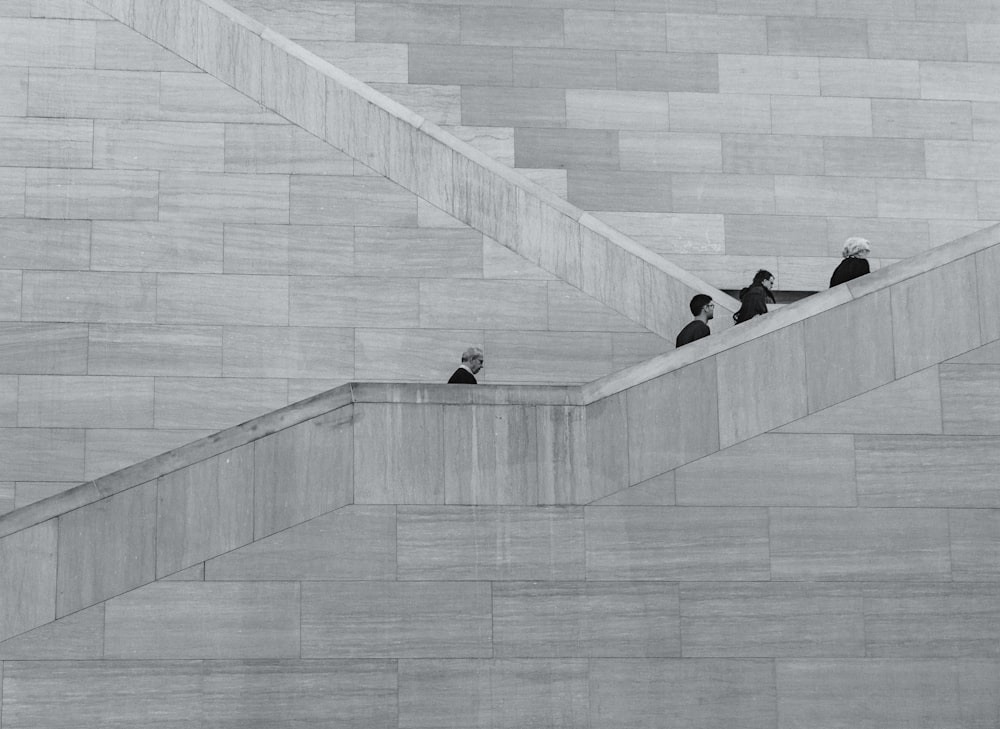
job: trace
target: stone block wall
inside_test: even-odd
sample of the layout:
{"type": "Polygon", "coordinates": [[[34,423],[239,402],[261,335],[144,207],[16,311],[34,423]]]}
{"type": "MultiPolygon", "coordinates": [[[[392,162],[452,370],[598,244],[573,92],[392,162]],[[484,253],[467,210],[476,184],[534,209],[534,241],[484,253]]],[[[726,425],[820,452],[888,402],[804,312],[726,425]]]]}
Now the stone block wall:
{"type": "Polygon", "coordinates": [[[550,186],[571,201],[720,288],[740,288],[760,266],[777,273],[779,289],[825,289],[845,237],[858,234],[872,239],[876,265],[907,257],[998,221],[996,171],[1000,145],[1000,57],[994,49],[1000,10],[991,2],[792,0],[774,2],[563,0],[487,4],[449,0],[427,3],[381,1],[283,3],[278,0],[234,0],[234,5],[502,161],[550,186]]]}

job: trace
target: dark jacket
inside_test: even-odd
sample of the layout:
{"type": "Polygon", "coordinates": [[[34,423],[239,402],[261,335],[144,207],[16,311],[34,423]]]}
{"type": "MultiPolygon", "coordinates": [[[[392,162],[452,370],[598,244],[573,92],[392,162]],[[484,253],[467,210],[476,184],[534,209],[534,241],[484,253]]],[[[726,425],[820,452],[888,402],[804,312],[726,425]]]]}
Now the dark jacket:
{"type": "Polygon", "coordinates": [[[758,315],[767,313],[767,299],[775,301],[773,294],[761,284],[754,284],[740,292],[740,298],[742,303],[740,308],[733,316],[734,321],[738,324],[746,321],[758,315]]]}
{"type": "Polygon", "coordinates": [[[710,327],[699,319],[695,319],[684,327],[677,336],[675,342],[675,347],[679,347],[710,335],[710,327]]]}
{"type": "Polygon", "coordinates": [[[853,257],[848,257],[841,261],[833,273],[830,282],[830,288],[870,273],[870,267],[868,259],[853,257]]]}
{"type": "Polygon", "coordinates": [[[463,367],[458,367],[448,380],[448,384],[477,384],[477,380],[475,377],[470,371],[463,367]]]}

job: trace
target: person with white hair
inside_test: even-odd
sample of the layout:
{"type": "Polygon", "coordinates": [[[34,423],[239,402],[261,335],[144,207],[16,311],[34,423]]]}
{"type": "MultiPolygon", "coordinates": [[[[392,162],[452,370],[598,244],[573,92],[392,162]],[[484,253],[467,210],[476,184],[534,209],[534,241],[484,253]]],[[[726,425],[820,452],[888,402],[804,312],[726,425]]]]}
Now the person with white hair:
{"type": "Polygon", "coordinates": [[[482,368],[484,364],[484,355],[482,350],[477,347],[470,347],[462,354],[460,367],[456,369],[449,379],[447,384],[477,384],[477,380],[475,376],[482,368]]]}
{"type": "Polygon", "coordinates": [[[843,259],[838,265],[831,277],[830,288],[870,273],[870,265],[867,259],[871,249],[869,241],[860,237],[851,237],[846,240],[842,250],[843,259]]]}

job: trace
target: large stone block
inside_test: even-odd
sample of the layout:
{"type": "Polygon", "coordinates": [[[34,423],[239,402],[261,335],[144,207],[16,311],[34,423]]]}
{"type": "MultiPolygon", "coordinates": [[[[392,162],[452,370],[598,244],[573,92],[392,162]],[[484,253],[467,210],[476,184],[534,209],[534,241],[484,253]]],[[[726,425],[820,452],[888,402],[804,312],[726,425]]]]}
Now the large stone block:
{"type": "Polygon", "coordinates": [[[868,26],[868,37],[869,53],[872,58],[910,59],[929,61],[965,61],[967,54],[967,42],[965,29],[961,24],[915,22],[911,19],[886,19],[869,19],[868,26]]]}
{"type": "Polygon", "coordinates": [[[208,221],[200,222],[118,221],[94,220],[92,224],[90,267],[95,270],[200,273],[223,273],[223,224],[208,221]]]}
{"type": "Polygon", "coordinates": [[[969,63],[926,61],[921,63],[921,98],[930,99],[1000,102],[1000,70],[993,63],[969,63]]]}
{"type": "Polygon", "coordinates": [[[87,372],[87,326],[74,324],[37,324],[12,322],[0,324],[0,372],[15,374],[34,374],[79,375],[87,372]]]}
{"type": "Polygon", "coordinates": [[[222,375],[228,377],[277,377],[352,380],[355,373],[354,330],[341,328],[259,327],[230,326],[225,328],[222,340],[222,375]]]}
{"type": "Polygon", "coordinates": [[[0,118],[0,164],[6,167],[91,167],[94,146],[93,121],[87,120],[31,118],[14,118],[0,118]]]}
{"type": "Polygon", "coordinates": [[[44,117],[111,119],[134,118],[144,119],[157,118],[162,100],[160,94],[160,74],[144,71],[97,70],[82,68],[51,69],[41,68],[33,71],[28,96],[27,110],[30,115],[44,117]]]}
{"type": "Polygon", "coordinates": [[[72,219],[156,220],[160,209],[158,173],[150,171],[63,169],[42,169],[26,169],[24,208],[27,217],[72,219]]]}
{"type": "Polygon", "coordinates": [[[354,230],[353,226],[254,225],[228,224],[224,226],[224,273],[247,274],[309,275],[342,275],[349,276],[353,274],[354,230]]]}
{"type": "Polygon", "coordinates": [[[460,41],[463,45],[557,47],[564,46],[564,12],[557,8],[513,7],[467,7],[462,10],[460,41]]]}
{"type": "Polygon", "coordinates": [[[763,94],[734,94],[671,92],[669,96],[671,131],[725,132],[738,133],[770,134],[772,130],[771,113],[771,96],[763,94]]]}
{"type": "Polygon", "coordinates": [[[853,217],[873,217],[879,214],[881,201],[876,194],[876,181],[872,179],[823,176],[790,176],[782,175],[774,178],[775,213],[782,215],[844,216],[853,217]]]}
{"type": "Polygon", "coordinates": [[[294,224],[315,225],[360,225],[415,226],[417,222],[416,196],[386,178],[375,176],[353,177],[329,176],[293,175],[291,179],[289,221],[294,224]]]}
{"type": "MultiPolygon", "coordinates": [[[[57,530],[55,520],[50,520],[0,539],[0,583],[5,599],[0,605],[0,641],[15,636],[55,619],[57,530]]],[[[0,656],[4,649],[0,647],[0,656]]]]}
{"type": "Polygon", "coordinates": [[[27,321],[153,323],[155,316],[155,274],[80,272],[58,272],[40,271],[25,273],[22,277],[22,318],[27,321]]]}
{"type": "Polygon", "coordinates": [[[767,17],[767,29],[768,53],[776,55],[853,57],[867,57],[867,26],[864,20],[851,18],[767,17]]]}
{"type": "Polygon", "coordinates": [[[566,126],[571,128],[656,130],[667,131],[670,127],[668,93],[661,92],[578,89],[567,88],[565,100],[566,106],[566,126]]]}
{"type": "Polygon", "coordinates": [[[164,172],[159,175],[160,220],[211,220],[215,222],[250,223],[288,223],[290,214],[289,176],[279,174],[259,175],[228,173],[164,172]]]}
{"type": "Polygon", "coordinates": [[[715,93],[719,91],[719,68],[716,54],[698,53],[670,53],[622,50],[616,53],[618,73],[618,88],[623,90],[673,92],[694,92],[715,93]]]}
{"type": "Polygon", "coordinates": [[[153,380],[148,377],[124,377],[72,375],[21,375],[19,379],[18,402],[18,424],[22,427],[64,427],[144,428],[153,426],[153,380]]]}
{"type": "Polygon", "coordinates": [[[458,436],[445,430],[443,406],[406,404],[366,403],[356,405],[354,452],[355,470],[354,503],[445,503],[445,444],[450,437],[458,436]]]}
{"type": "Polygon", "coordinates": [[[544,48],[513,48],[513,85],[523,87],[544,87],[574,89],[578,88],[595,89],[614,89],[617,82],[616,53],[612,50],[592,50],[606,47],[600,44],[568,49],[544,48]]]}
{"type": "Polygon", "coordinates": [[[93,144],[95,168],[171,170],[223,172],[224,163],[225,128],[217,124],[186,122],[173,122],[98,120],[94,122],[93,144]]]}
{"type": "Polygon", "coordinates": [[[243,325],[286,326],[289,322],[289,282],[287,278],[276,276],[216,274],[159,274],[157,278],[156,295],[157,323],[169,324],[218,325],[222,324],[243,325]]]}
{"type": "MultiPolygon", "coordinates": [[[[721,93],[735,93],[818,96],[820,91],[819,60],[813,57],[792,57],[770,56],[763,54],[737,55],[727,49],[719,58],[719,89],[721,93]]],[[[738,21],[741,28],[746,29],[746,23],[756,21],[763,25],[763,18],[728,18],[729,22],[738,21]]]]}
{"type": "MultiPolygon", "coordinates": [[[[16,395],[11,406],[4,405],[0,412],[6,427],[0,429],[0,452],[4,465],[4,477],[15,481],[44,480],[70,482],[78,482],[83,480],[85,450],[85,434],[83,429],[59,428],[16,428],[16,395]]],[[[16,393],[16,389],[4,387],[4,404],[8,401],[9,393],[16,393]]],[[[16,376],[9,379],[16,384],[16,376]]],[[[3,377],[0,382],[8,379],[3,377]]]]}
{"type": "Polygon", "coordinates": [[[172,376],[222,376],[222,327],[151,325],[106,325],[94,324],[89,327],[87,371],[93,375],[172,376]]]}
{"type": "Polygon", "coordinates": [[[948,513],[952,566],[952,576],[955,581],[994,582],[1000,580],[1000,519],[1000,511],[993,509],[950,509],[948,513]]]}
{"type": "Polygon", "coordinates": [[[513,75],[512,48],[459,45],[426,45],[411,42],[408,46],[408,67],[410,84],[452,84],[489,86],[511,84],[513,75]]]}

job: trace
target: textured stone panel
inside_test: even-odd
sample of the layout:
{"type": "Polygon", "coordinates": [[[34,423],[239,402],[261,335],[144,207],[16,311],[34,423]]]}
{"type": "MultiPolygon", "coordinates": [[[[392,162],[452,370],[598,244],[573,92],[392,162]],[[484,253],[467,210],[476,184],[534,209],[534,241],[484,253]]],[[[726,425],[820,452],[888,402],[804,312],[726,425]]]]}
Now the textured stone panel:
{"type": "Polygon", "coordinates": [[[547,87],[573,89],[577,88],[596,89],[614,89],[617,82],[616,55],[613,50],[591,50],[607,47],[601,44],[569,49],[539,48],[513,48],[512,82],[514,86],[529,87],[547,87]]]}
{"type": "Polygon", "coordinates": [[[289,278],[289,311],[288,323],[292,326],[376,327],[417,327],[420,315],[418,279],[305,276],[289,278]]]}
{"type": "Polygon", "coordinates": [[[920,99],[919,61],[881,60],[833,58],[825,58],[820,60],[821,93],[825,96],[920,99]]]}
{"type": "Polygon", "coordinates": [[[768,729],[776,725],[776,691],[772,660],[698,659],[665,659],[621,660],[592,660],[590,669],[591,729],[609,729],[626,726],[643,729],[740,726],[749,729],[768,729]]]}
{"type": "Polygon", "coordinates": [[[216,124],[179,122],[107,121],[98,120],[94,122],[93,144],[95,168],[171,170],[222,172],[225,135],[223,126],[216,124]]]}
{"type": "Polygon", "coordinates": [[[823,140],[823,156],[825,164],[825,174],[835,176],[853,176],[861,178],[872,175],[874,169],[880,177],[907,178],[921,178],[925,176],[942,177],[942,175],[929,173],[933,163],[930,154],[925,165],[925,146],[934,143],[921,140],[843,138],[828,138],[823,140]]]}
{"type": "Polygon", "coordinates": [[[564,26],[563,11],[554,8],[516,7],[470,7],[462,8],[460,42],[464,45],[558,47],[564,46],[564,26]]]}
{"type": "Polygon", "coordinates": [[[664,583],[590,582],[557,582],[553,583],[497,583],[493,589],[493,639],[497,657],[649,657],[678,656],[680,652],[680,636],[678,616],[678,590],[676,585],[664,583]]]}
{"type": "Polygon", "coordinates": [[[867,26],[864,20],[847,18],[768,17],[767,22],[768,53],[776,55],[852,57],[867,57],[867,26]]]}
{"type": "Polygon", "coordinates": [[[666,30],[665,15],[658,13],[641,13],[587,10],[568,8],[564,13],[564,35],[565,43],[568,47],[577,48],[646,51],[664,51],[666,47],[666,30]]]}
{"type": "Polygon", "coordinates": [[[587,466],[590,474],[592,490],[597,493],[610,494],[629,486],[628,467],[628,436],[626,402],[625,393],[618,393],[586,405],[587,466]]]}
{"type": "Polygon", "coordinates": [[[660,53],[636,51],[620,51],[616,54],[618,70],[618,88],[625,90],[681,92],[702,92],[713,93],[719,91],[719,70],[717,56],[713,54],[683,53],[660,53]]]}
{"type": "Polygon", "coordinates": [[[575,89],[567,88],[566,93],[566,126],[573,128],[657,130],[666,131],[670,126],[668,99],[669,95],[663,92],[575,89]]]}
{"type": "Polygon", "coordinates": [[[86,431],[86,469],[82,477],[89,479],[94,479],[148,459],[212,434],[213,430],[169,429],[160,428],[152,429],[112,429],[90,428],[86,431]]]}
{"type": "Polygon", "coordinates": [[[684,657],[734,656],[765,657],[840,656],[865,656],[865,626],[861,588],[856,585],[838,585],[827,583],[742,583],[708,582],[682,585],[680,591],[680,623],[684,657]]]}
{"type": "Polygon", "coordinates": [[[9,116],[25,116],[27,112],[28,86],[28,68],[0,67],[0,112],[9,116]]]}
{"type": "Polygon", "coordinates": [[[861,217],[873,217],[881,213],[881,202],[876,193],[876,179],[807,176],[789,176],[781,175],[774,178],[775,212],[782,215],[815,215],[861,217]]]}
{"type": "Polygon", "coordinates": [[[267,580],[393,580],[396,574],[396,518],[394,506],[349,505],[207,561],[205,571],[205,579],[226,581],[267,580]]]}
{"type": "MultiPolygon", "coordinates": [[[[6,661],[89,659],[102,659],[104,638],[104,604],[99,604],[37,628],[0,643],[0,658],[6,661]]],[[[47,619],[51,620],[54,616],[53,612],[47,619]]],[[[53,545],[53,566],[54,562],[54,549],[53,545]]]]}
{"type": "Polygon", "coordinates": [[[93,221],[90,266],[92,270],[127,271],[154,271],[198,273],[221,273],[223,269],[223,227],[221,223],[207,222],[196,223],[145,221],[98,221],[93,221]]]}
{"type": "Polygon", "coordinates": [[[31,116],[65,118],[121,119],[126,118],[156,118],[160,112],[160,78],[158,73],[141,71],[95,70],[83,68],[39,69],[31,73],[31,83],[28,92],[28,112],[31,116]]]}
{"type": "Polygon", "coordinates": [[[298,657],[299,653],[300,604],[298,584],[286,582],[250,582],[236,583],[167,581],[150,584],[109,601],[105,608],[105,658],[177,659],[268,658],[298,657]]]}
{"type": "Polygon", "coordinates": [[[928,61],[963,61],[967,59],[967,47],[966,30],[962,25],[956,24],[921,22],[910,20],[873,20],[868,21],[868,37],[869,55],[873,58],[914,59],[928,61]]]}
{"type": "Polygon", "coordinates": [[[349,329],[309,327],[233,327],[225,327],[222,342],[222,375],[228,377],[261,377],[322,378],[350,380],[354,377],[354,331],[349,329]]]}
{"type": "Polygon", "coordinates": [[[56,617],[60,617],[150,582],[155,578],[156,498],[155,482],[149,482],[59,516],[58,571],[56,601],[56,617]]]}
{"type": "Polygon", "coordinates": [[[145,274],[71,272],[26,272],[22,278],[22,316],[23,320],[77,322],[122,322],[151,323],[155,315],[155,275],[145,274]]]}
{"type": "Polygon", "coordinates": [[[982,435],[1000,435],[1000,366],[990,365],[942,365],[941,370],[941,386],[944,433],[949,434],[982,435]]]}
{"type": "Polygon", "coordinates": [[[252,223],[289,223],[289,178],[283,175],[214,174],[210,173],[164,172],[159,175],[160,220],[211,220],[217,222],[252,223]]]}
{"type": "MultiPolygon", "coordinates": [[[[0,539],[0,589],[7,598],[0,606],[0,641],[25,632],[55,619],[56,567],[57,532],[55,520],[50,520],[0,539]]],[[[4,646],[0,643],[0,655],[5,655],[4,646]]]]}
{"type": "Polygon", "coordinates": [[[747,174],[824,175],[823,140],[817,137],[780,135],[723,134],[722,140],[723,171],[730,173],[747,174]]]}
{"type": "MultiPolygon", "coordinates": [[[[719,57],[719,89],[721,93],[736,93],[819,96],[820,92],[819,61],[815,58],[770,56],[761,54],[747,55],[731,55],[734,51],[728,51],[719,57]]],[[[745,21],[740,23],[741,28],[748,19],[738,17],[726,20],[745,21]]],[[[763,19],[756,19],[763,24],[763,19]]]]}
{"type": "Polygon", "coordinates": [[[0,323],[0,374],[56,374],[60,375],[81,374],[87,372],[87,327],[83,325],[12,323],[0,323]]]}
{"type": "Polygon", "coordinates": [[[158,195],[158,176],[156,172],[135,171],[66,169],[42,169],[26,170],[25,213],[27,217],[73,219],[152,220],[157,218],[159,208],[158,195]]]}
{"type": "Polygon", "coordinates": [[[354,463],[350,410],[341,409],[289,428],[255,442],[253,475],[254,487],[254,539],[258,539],[343,506],[353,501],[354,463]]]}
{"type": "Polygon", "coordinates": [[[18,425],[22,427],[67,427],[144,428],[153,426],[153,380],[147,377],[126,377],[59,375],[21,375],[19,379],[18,404],[18,425]]]}
{"type": "Polygon", "coordinates": [[[157,577],[163,577],[222,553],[241,547],[253,539],[254,446],[246,445],[184,468],[157,479],[157,577]]]}
{"type": "Polygon", "coordinates": [[[284,124],[284,120],[261,105],[215,78],[205,73],[180,73],[164,72],[160,74],[160,86],[158,118],[176,121],[203,121],[284,124]]]}
{"type": "Polygon", "coordinates": [[[0,169],[0,216],[9,217],[25,217],[25,188],[26,170],[17,168],[0,169]]]}
{"type": "Polygon", "coordinates": [[[872,119],[874,135],[880,137],[909,137],[933,139],[971,139],[973,132],[973,119],[972,108],[968,102],[958,101],[872,99],[872,119]]]}
{"type": "Polygon", "coordinates": [[[447,436],[443,426],[443,406],[378,403],[364,403],[356,406],[354,452],[355,472],[354,503],[445,503],[445,470],[444,445],[447,436]]]}
{"type": "Polygon", "coordinates": [[[0,219],[0,263],[10,269],[75,270],[86,268],[90,261],[90,221],[0,219]]]}
{"type": "Polygon", "coordinates": [[[467,228],[459,229],[421,228],[361,227],[355,231],[354,252],[354,276],[397,276],[437,278],[482,278],[482,234],[467,228]]]}
{"type": "Polygon", "coordinates": [[[1000,261],[1000,247],[995,246],[987,250],[977,253],[975,258],[980,306],[980,324],[983,342],[1000,340],[1000,322],[989,313],[1000,307],[1000,293],[995,283],[995,277],[1000,261]]]}
{"type": "Polygon", "coordinates": [[[736,508],[589,506],[586,511],[587,580],[760,580],[769,578],[768,518],[766,509],[736,508]]]}
{"type": "Polygon", "coordinates": [[[670,127],[672,131],[722,132],[768,134],[772,132],[771,115],[771,99],[769,95],[697,93],[684,93],[677,92],[669,94],[670,112],[670,127]]]}
{"type": "Polygon", "coordinates": [[[408,47],[408,60],[409,80],[410,84],[457,84],[490,86],[511,84],[513,76],[513,54],[511,48],[458,45],[426,45],[411,43],[408,47]]]}
{"type": "Polygon", "coordinates": [[[343,39],[367,42],[400,43],[455,44],[460,43],[460,10],[458,6],[416,4],[399,6],[363,3],[357,6],[355,13],[355,37],[343,39]]]}
{"type": "Polygon", "coordinates": [[[398,511],[397,542],[398,578],[408,580],[574,580],[584,578],[585,569],[583,508],[579,507],[531,507],[399,506],[398,511]]]}
{"type": "Polygon", "coordinates": [[[86,120],[0,118],[0,164],[9,167],[90,167],[93,155],[93,122],[86,120]]]}
{"type": "Polygon", "coordinates": [[[252,225],[226,224],[224,228],[224,269],[226,273],[302,275],[335,274],[351,275],[353,270],[354,229],[349,226],[252,225]]]}
{"type": "Polygon", "coordinates": [[[322,175],[353,175],[353,160],[342,152],[302,129],[290,125],[226,124],[225,128],[224,165],[226,172],[262,174],[280,173],[322,175]]]}
{"type": "MultiPolygon", "coordinates": [[[[676,3],[667,3],[669,10],[666,26],[667,50],[671,52],[695,52],[729,54],[751,54],[761,56],[767,54],[767,38],[765,17],[744,15],[683,14],[685,8],[675,8],[676,3]]],[[[725,75],[722,69],[723,59],[720,58],[720,86],[725,75]]],[[[663,3],[654,3],[662,7],[663,3]]]]}
{"type": "Polygon", "coordinates": [[[572,169],[568,175],[568,191],[570,202],[585,209],[616,211],[643,211],[658,212],[670,208],[671,190],[671,176],[665,173],[644,171],[580,170],[572,169]]]}
{"type": "Polygon", "coordinates": [[[805,256],[824,255],[826,251],[826,222],[824,218],[782,215],[778,216],[729,214],[725,216],[725,252],[735,255],[780,255],[787,252],[805,256]]]}
{"type": "Polygon", "coordinates": [[[1000,68],[991,63],[957,63],[925,61],[920,65],[921,85],[921,98],[934,99],[995,102],[1000,100],[1000,68]]]}
{"type": "Polygon", "coordinates": [[[692,462],[676,470],[676,497],[678,505],[731,506],[854,506],[857,502],[854,473],[854,439],[848,435],[793,435],[765,434],[692,462]]]}
{"type": "Polygon", "coordinates": [[[873,136],[871,103],[870,99],[850,98],[787,96],[773,96],[771,102],[772,125],[774,134],[865,137],[873,136]]]}
{"type": "Polygon", "coordinates": [[[430,328],[477,328],[537,330],[546,328],[546,283],[538,281],[482,281],[423,279],[419,281],[420,293],[420,326],[430,328]],[[463,305],[455,306],[460,301],[463,305]]]}
{"type": "Polygon", "coordinates": [[[373,176],[355,177],[294,175],[291,179],[289,222],[294,224],[315,225],[416,226],[416,196],[387,179],[373,176]]]}
{"type": "Polygon", "coordinates": [[[92,68],[94,64],[94,50],[96,31],[95,22],[73,22],[63,19],[19,18],[9,18],[4,23],[3,34],[5,65],[14,66],[72,68],[92,68]]]}
{"type": "Polygon", "coordinates": [[[703,213],[720,212],[724,213],[767,214],[775,212],[775,179],[769,175],[687,174],[673,174],[671,178],[672,209],[676,212],[703,213]]]}
{"type": "Polygon", "coordinates": [[[951,509],[948,513],[951,548],[953,579],[957,581],[1000,581],[1000,511],[993,509],[951,509]]]}
{"type": "Polygon", "coordinates": [[[370,582],[304,583],[302,590],[302,655],[306,658],[341,657],[434,658],[492,657],[492,600],[490,584],[485,582],[370,582]]]}
{"type": "Polygon", "coordinates": [[[230,324],[283,326],[288,324],[289,280],[279,276],[195,274],[160,274],[157,278],[156,294],[157,322],[167,324],[198,324],[209,325],[230,324]]]}
{"type": "Polygon", "coordinates": [[[565,93],[563,89],[504,87],[462,86],[462,123],[466,125],[484,125],[526,127],[562,127],[566,125],[566,112],[565,93]]]}
{"type": "Polygon", "coordinates": [[[87,370],[91,375],[118,375],[151,376],[163,375],[220,376],[222,372],[222,327],[191,327],[160,325],[108,325],[92,324],[89,328],[87,370]]]}
{"type": "Polygon", "coordinates": [[[992,141],[984,142],[926,140],[927,172],[929,177],[945,179],[999,180],[1000,176],[995,167],[1000,163],[1000,143],[992,141]]]}
{"type": "Polygon", "coordinates": [[[236,378],[157,377],[155,381],[155,422],[157,428],[200,429],[217,430],[230,427],[284,406],[287,402],[287,384],[285,380],[236,378]]]}
{"type": "Polygon", "coordinates": [[[617,133],[616,157],[620,157],[620,169],[689,172],[722,172],[721,137],[717,134],[675,133],[623,131],[617,133]]]}
{"type": "Polygon", "coordinates": [[[539,494],[541,503],[561,504],[575,504],[586,503],[597,495],[603,495],[603,490],[594,491],[588,477],[586,465],[586,453],[584,415],[583,408],[578,406],[540,406],[535,408],[538,443],[537,453],[539,494]]]}
{"type": "Polygon", "coordinates": [[[711,453],[719,448],[719,419],[715,361],[706,360],[642,384],[627,391],[629,470],[629,482],[633,484],[711,453]],[[685,412],[684,419],[674,418],[671,412],[685,412]],[[672,403],[668,409],[664,403],[672,403]]]}
{"type": "Polygon", "coordinates": [[[774,508],[770,510],[770,530],[771,578],[778,580],[833,580],[840,581],[919,580],[923,581],[947,579],[950,571],[947,511],[931,509],[829,509],[774,508]]]}
{"type": "Polygon", "coordinates": [[[13,427],[15,423],[13,418],[7,419],[5,406],[0,412],[7,427],[0,428],[0,455],[4,464],[4,477],[13,480],[42,480],[76,482],[82,480],[84,464],[84,430],[61,428],[56,429],[42,428],[21,429],[13,427]]]}
{"type": "Polygon", "coordinates": [[[617,168],[619,163],[618,152],[618,136],[616,132],[600,130],[560,129],[515,129],[515,166],[526,168],[559,168],[578,167],[583,168],[606,167],[617,168]]]}

